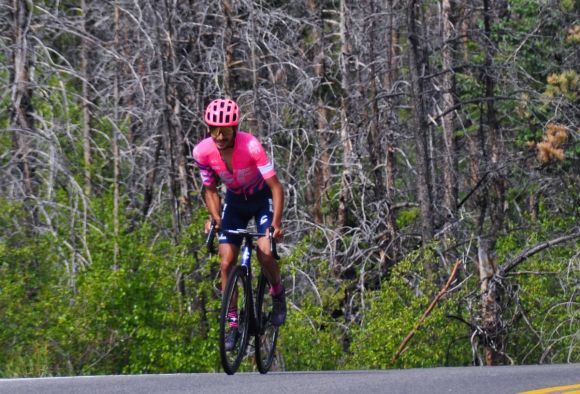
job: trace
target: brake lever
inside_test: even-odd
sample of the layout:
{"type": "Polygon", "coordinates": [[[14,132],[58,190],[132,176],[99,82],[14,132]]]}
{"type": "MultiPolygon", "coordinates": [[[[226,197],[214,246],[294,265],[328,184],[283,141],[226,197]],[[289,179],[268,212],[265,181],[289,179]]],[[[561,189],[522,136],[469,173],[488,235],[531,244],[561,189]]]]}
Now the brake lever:
{"type": "Polygon", "coordinates": [[[274,231],[274,227],[270,227],[269,230],[270,250],[273,256],[276,260],[280,260],[280,257],[277,251],[276,244],[276,242],[273,236],[274,231]]]}
{"type": "Polygon", "coordinates": [[[213,218],[211,221],[210,230],[207,235],[206,239],[205,244],[207,248],[208,252],[209,255],[213,255],[216,254],[216,250],[214,246],[214,242],[216,226],[216,222],[213,218]]]}

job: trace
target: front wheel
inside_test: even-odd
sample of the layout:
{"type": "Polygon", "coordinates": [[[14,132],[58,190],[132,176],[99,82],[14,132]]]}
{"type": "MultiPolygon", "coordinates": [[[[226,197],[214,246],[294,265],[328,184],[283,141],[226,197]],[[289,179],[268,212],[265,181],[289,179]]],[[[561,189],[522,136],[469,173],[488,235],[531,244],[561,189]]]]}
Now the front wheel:
{"type": "Polygon", "coordinates": [[[272,301],[271,296],[267,293],[270,287],[263,273],[259,277],[256,303],[258,330],[255,339],[255,351],[256,363],[259,371],[263,374],[267,373],[271,367],[274,360],[277,339],[278,337],[279,327],[273,325],[270,318],[272,311],[272,301]]]}
{"type": "Polygon", "coordinates": [[[248,341],[250,305],[250,296],[247,291],[246,282],[247,278],[241,266],[235,266],[229,275],[225,291],[222,297],[222,303],[220,317],[220,325],[219,338],[221,362],[225,372],[229,375],[233,375],[238,369],[244,357],[248,341]]]}

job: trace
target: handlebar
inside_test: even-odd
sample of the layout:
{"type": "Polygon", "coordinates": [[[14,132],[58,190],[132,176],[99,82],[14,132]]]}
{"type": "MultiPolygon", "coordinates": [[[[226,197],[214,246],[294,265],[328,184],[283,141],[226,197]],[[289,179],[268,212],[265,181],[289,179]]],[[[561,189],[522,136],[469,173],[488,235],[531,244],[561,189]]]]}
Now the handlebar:
{"type": "MultiPolygon", "coordinates": [[[[225,233],[240,235],[244,237],[254,238],[258,238],[263,237],[267,235],[269,239],[270,243],[270,250],[273,256],[276,260],[280,260],[280,256],[277,252],[276,242],[274,238],[273,239],[274,228],[270,226],[268,234],[264,233],[251,232],[245,229],[229,230],[224,230],[225,233]]],[[[216,253],[214,242],[216,230],[216,222],[212,218],[210,230],[207,235],[205,243],[209,254],[212,255],[216,253]]]]}

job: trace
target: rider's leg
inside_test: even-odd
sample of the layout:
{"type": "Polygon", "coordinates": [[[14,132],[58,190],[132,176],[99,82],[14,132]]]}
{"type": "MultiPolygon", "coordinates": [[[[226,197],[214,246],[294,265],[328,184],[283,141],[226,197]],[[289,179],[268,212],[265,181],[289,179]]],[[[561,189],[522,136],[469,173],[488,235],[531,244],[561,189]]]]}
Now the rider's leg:
{"type": "MultiPolygon", "coordinates": [[[[223,243],[219,245],[219,254],[221,259],[220,270],[222,294],[225,290],[226,287],[229,274],[236,263],[238,254],[240,249],[237,245],[229,243],[223,243]]],[[[238,323],[237,294],[234,293],[232,303],[227,315],[229,323],[229,327],[233,330],[229,331],[229,332],[225,342],[225,350],[230,351],[234,349],[238,339],[239,333],[237,329],[238,323]]]]}
{"type": "Polygon", "coordinates": [[[239,208],[237,204],[228,202],[229,193],[226,196],[226,203],[222,206],[221,223],[219,237],[219,249],[218,249],[221,261],[220,271],[221,275],[221,284],[222,294],[225,290],[227,280],[232,269],[236,264],[241,244],[242,238],[229,234],[223,232],[227,230],[234,230],[240,228],[245,228],[248,220],[240,216],[239,208]]]}
{"type": "Polygon", "coordinates": [[[220,266],[220,270],[221,286],[222,292],[224,292],[229,274],[236,263],[240,248],[237,245],[229,243],[224,243],[219,245],[219,253],[221,261],[220,266]]]}
{"type": "Polygon", "coordinates": [[[263,271],[271,286],[270,291],[272,298],[273,305],[272,310],[272,314],[270,318],[271,323],[275,326],[280,326],[285,322],[286,316],[286,305],[285,290],[281,282],[280,269],[270,250],[270,242],[267,237],[263,237],[258,240],[258,250],[257,254],[263,271]]]}
{"type": "MultiPolygon", "coordinates": [[[[219,254],[221,259],[220,272],[222,293],[225,292],[225,288],[227,284],[227,280],[232,269],[236,264],[239,248],[236,244],[224,243],[219,245],[219,254]]],[[[237,294],[234,293],[232,303],[228,312],[228,318],[230,322],[230,327],[238,327],[237,294]]]]}
{"type": "Polygon", "coordinates": [[[257,240],[257,256],[267,280],[273,288],[281,282],[280,269],[277,262],[274,258],[270,250],[270,242],[268,237],[262,237],[257,240]]]}
{"type": "MultiPolygon", "coordinates": [[[[272,297],[272,313],[270,317],[271,323],[276,326],[280,326],[284,323],[286,316],[286,308],[285,291],[281,281],[280,269],[277,262],[270,251],[270,241],[268,237],[261,237],[257,242],[257,256],[267,280],[270,284],[270,294],[272,297]]],[[[258,232],[265,233],[272,223],[273,211],[272,198],[267,198],[262,204],[261,208],[256,212],[255,219],[258,232]]]]}

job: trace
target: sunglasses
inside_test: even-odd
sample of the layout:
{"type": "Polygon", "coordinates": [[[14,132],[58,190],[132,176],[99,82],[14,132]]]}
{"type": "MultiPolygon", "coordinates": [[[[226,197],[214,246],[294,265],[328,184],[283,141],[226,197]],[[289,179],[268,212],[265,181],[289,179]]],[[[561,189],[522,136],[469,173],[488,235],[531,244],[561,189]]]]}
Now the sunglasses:
{"type": "Polygon", "coordinates": [[[231,127],[211,127],[210,129],[210,133],[212,137],[216,137],[221,133],[225,137],[229,137],[234,133],[234,129],[231,127]]]}

